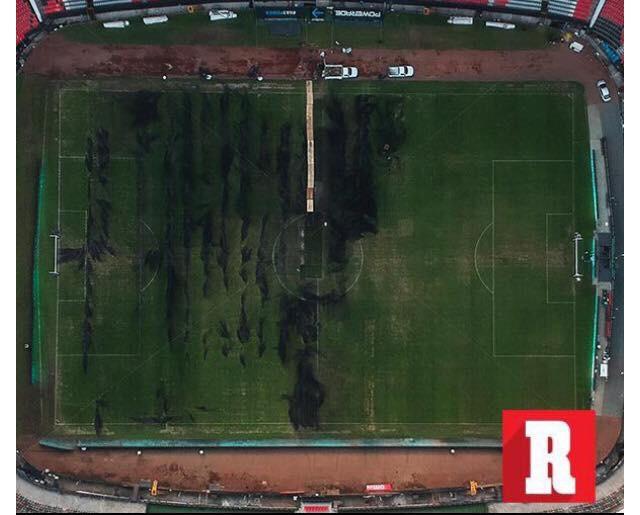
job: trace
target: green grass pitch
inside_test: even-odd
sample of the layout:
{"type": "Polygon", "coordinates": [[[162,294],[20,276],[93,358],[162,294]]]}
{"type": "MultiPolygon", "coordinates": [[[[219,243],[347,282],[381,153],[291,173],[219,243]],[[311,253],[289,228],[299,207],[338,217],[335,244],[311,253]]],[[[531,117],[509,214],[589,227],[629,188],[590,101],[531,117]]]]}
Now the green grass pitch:
{"type": "Polygon", "coordinates": [[[428,16],[399,13],[386,13],[383,24],[326,21],[318,23],[300,21],[298,34],[285,36],[274,34],[272,29],[280,22],[270,23],[257,18],[254,12],[239,11],[236,19],[212,23],[205,14],[182,15],[172,16],[168,23],[151,26],[144,25],[141,19],[131,19],[131,26],[122,31],[104,29],[100,23],[71,25],[62,29],[62,33],[70,40],[92,44],[188,45],[192,44],[222,46],[227,45],[240,45],[262,47],[293,47],[310,46],[330,48],[338,41],[342,44],[359,48],[414,48],[435,49],[522,50],[546,47],[554,36],[552,31],[545,27],[534,27],[520,26],[516,29],[507,31],[488,29],[482,24],[461,27],[448,24],[446,16],[432,15],[428,16]]]}
{"type": "MultiPolygon", "coordinates": [[[[580,250],[590,249],[593,227],[585,104],[581,87],[570,83],[498,84],[353,82],[315,85],[317,213],[314,220],[304,217],[306,178],[305,95],[302,83],[204,85],[119,82],[50,82],[39,86],[44,101],[32,103],[42,140],[18,149],[18,171],[37,176],[37,170],[26,169],[27,153],[41,154],[46,181],[40,205],[40,305],[42,342],[36,358],[40,371],[47,430],[59,436],[250,439],[279,437],[300,438],[498,437],[502,408],[587,408],[590,395],[593,293],[590,264],[580,261],[585,281],[573,281],[573,232],[580,231],[585,239],[580,250]],[[52,230],[60,231],[59,278],[48,274],[53,258],[52,230]]],[[[19,83],[20,100],[33,85],[19,83]]]]}

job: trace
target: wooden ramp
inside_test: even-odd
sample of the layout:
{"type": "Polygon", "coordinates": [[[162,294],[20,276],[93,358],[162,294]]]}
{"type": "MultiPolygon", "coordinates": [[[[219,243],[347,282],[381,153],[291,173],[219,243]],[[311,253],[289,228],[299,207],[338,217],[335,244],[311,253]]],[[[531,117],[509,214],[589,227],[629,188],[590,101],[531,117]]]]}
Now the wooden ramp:
{"type": "Polygon", "coordinates": [[[314,212],[314,169],[315,165],[314,156],[313,99],[313,82],[309,79],[306,83],[306,126],[307,148],[307,179],[306,202],[306,211],[310,213],[314,212]]]}

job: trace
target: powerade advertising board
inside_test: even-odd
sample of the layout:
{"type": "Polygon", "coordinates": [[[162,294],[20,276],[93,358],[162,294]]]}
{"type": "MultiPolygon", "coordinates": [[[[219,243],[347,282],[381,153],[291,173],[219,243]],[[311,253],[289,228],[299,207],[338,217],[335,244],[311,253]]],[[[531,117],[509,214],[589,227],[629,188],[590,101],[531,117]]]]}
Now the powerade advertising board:
{"type": "Polygon", "coordinates": [[[333,16],[336,21],[372,22],[381,22],[383,19],[383,11],[376,9],[334,9],[333,16]]]}

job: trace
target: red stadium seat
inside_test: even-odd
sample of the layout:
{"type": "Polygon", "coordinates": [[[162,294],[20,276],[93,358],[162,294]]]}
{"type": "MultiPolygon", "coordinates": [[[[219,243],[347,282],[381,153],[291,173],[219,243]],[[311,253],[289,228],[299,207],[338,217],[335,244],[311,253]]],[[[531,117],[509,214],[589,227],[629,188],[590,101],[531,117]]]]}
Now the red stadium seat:
{"type": "Polygon", "coordinates": [[[605,41],[614,48],[619,48],[622,44],[622,39],[624,24],[624,0],[607,0],[603,7],[593,28],[596,35],[605,41]]]}
{"type": "Polygon", "coordinates": [[[63,1],[64,0],[44,0],[43,3],[44,12],[46,15],[55,14],[65,11],[65,7],[63,1]]]}
{"type": "Polygon", "coordinates": [[[30,5],[28,0],[16,0],[16,7],[17,11],[16,18],[16,45],[19,45],[24,40],[27,35],[39,26],[39,22],[30,5]]]}
{"type": "Polygon", "coordinates": [[[601,12],[600,16],[612,22],[621,27],[625,26],[624,25],[624,0],[607,0],[601,12]]]}
{"type": "Polygon", "coordinates": [[[580,20],[585,21],[589,20],[590,16],[591,16],[594,2],[594,0],[578,0],[574,13],[574,18],[580,20]]]}

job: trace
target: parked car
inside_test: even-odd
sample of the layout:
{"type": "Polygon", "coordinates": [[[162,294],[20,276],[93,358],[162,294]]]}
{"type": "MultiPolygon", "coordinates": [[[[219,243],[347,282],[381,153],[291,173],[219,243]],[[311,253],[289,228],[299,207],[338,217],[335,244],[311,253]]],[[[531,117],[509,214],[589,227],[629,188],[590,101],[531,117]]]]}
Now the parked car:
{"type": "Polygon", "coordinates": [[[388,74],[387,74],[389,78],[406,78],[414,76],[414,68],[411,66],[406,66],[392,66],[388,68],[388,74]]]}
{"type": "Polygon", "coordinates": [[[603,102],[608,102],[611,100],[611,96],[605,80],[599,80],[596,85],[599,91],[600,96],[603,102]]]}
{"type": "Polygon", "coordinates": [[[339,65],[328,64],[324,66],[322,73],[322,77],[327,80],[336,80],[356,78],[358,77],[358,69],[355,67],[351,67],[339,65]]]}

